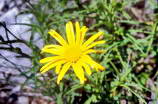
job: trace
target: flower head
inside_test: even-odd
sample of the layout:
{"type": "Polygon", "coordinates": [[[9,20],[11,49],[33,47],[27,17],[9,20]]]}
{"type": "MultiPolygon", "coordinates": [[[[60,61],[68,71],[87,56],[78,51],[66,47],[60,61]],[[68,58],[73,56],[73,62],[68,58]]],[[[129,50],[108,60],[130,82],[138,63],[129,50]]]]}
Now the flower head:
{"type": "Polygon", "coordinates": [[[80,83],[84,83],[85,79],[86,79],[84,75],[84,69],[88,75],[91,75],[91,69],[102,70],[104,70],[104,67],[99,64],[92,59],[89,55],[91,53],[95,53],[98,51],[91,48],[99,44],[103,44],[105,41],[102,40],[98,41],[94,41],[104,33],[100,32],[99,32],[93,35],[86,41],[84,39],[86,33],[88,29],[86,26],[84,26],[80,28],[80,26],[78,22],[75,23],[75,28],[74,30],[72,22],[68,22],[66,25],[66,36],[67,40],[66,40],[54,30],[50,30],[48,33],[54,38],[58,41],[59,45],[51,44],[53,45],[46,45],[42,50],[42,52],[48,53],[52,54],[52,56],[40,60],[40,63],[47,63],[40,69],[41,73],[44,73],[51,69],[55,67],[55,71],[58,75],[57,81],[58,85],[59,83],[62,79],[67,71],[71,68],[72,68],[77,77],[80,79],[80,83]],[[75,29],[75,33],[74,31],[75,29]]]}

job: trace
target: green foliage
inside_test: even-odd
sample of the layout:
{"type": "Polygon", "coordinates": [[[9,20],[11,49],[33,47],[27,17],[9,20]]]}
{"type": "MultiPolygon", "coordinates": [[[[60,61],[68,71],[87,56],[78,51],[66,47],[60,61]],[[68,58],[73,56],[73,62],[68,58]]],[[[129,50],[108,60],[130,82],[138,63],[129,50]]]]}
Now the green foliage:
{"type": "MultiPolygon", "coordinates": [[[[104,31],[104,38],[107,42],[99,47],[107,52],[97,55],[91,55],[100,63],[107,68],[106,70],[101,72],[93,72],[92,76],[87,76],[87,80],[84,85],[80,85],[78,80],[75,76],[71,71],[65,76],[62,82],[58,86],[56,83],[56,76],[53,70],[53,73],[49,72],[48,75],[41,75],[37,76],[38,70],[40,66],[38,60],[43,57],[40,53],[40,51],[37,51],[35,47],[31,47],[33,50],[33,57],[32,59],[33,67],[31,70],[34,75],[32,79],[35,85],[35,90],[41,91],[45,95],[50,96],[54,96],[57,104],[89,104],[93,103],[98,104],[107,103],[111,104],[120,103],[121,100],[125,100],[129,102],[140,103],[147,103],[148,101],[147,96],[148,92],[155,94],[155,98],[152,98],[153,102],[157,100],[158,91],[156,90],[157,82],[157,74],[155,73],[157,69],[158,57],[158,44],[157,40],[158,36],[157,31],[157,19],[155,18],[156,14],[154,15],[152,20],[142,21],[135,19],[127,12],[126,7],[128,6],[130,7],[139,0],[122,0],[122,2],[118,2],[115,0],[85,0],[85,2],[81,0],[40,0],[36,3],[28,6],[31,8],[22,13],[31,13],[35,16],[36,20],[31,24],[24,24],[32,27],[31,29],[32,35],[30,40],[34,39],[35,33],[39,33],[45,44],[48,44],[56,42],[47,33],[49,29],[53,29],[57,30],[60,34],[65,34],[65,25],[67,21],[79,21],[83,25],[89,26],[88,36],[98,31],[104,31]],[[144,61],[144,60],[149,58],[149,56],[153,56],[153,61],[155,66],[150,65],[150,63],[144,61]],[[154,75],[155,81],[153,85],[152,84],[153,89],[148,85],[148,81],[152,79],[154,75]],[[137,36],[143,34],[143,39],[137,36]],[[143,62],[139,62],[142,58],[143,62]],[[144,68],[140,69],[141,65],[144,68]]],[[[158,8],[155,5],[156,1],[151,0],[150,5],[152,5],[152,9],[158,8]]],[[[29,43],[33,45],[32,41],[29,43]]]]}

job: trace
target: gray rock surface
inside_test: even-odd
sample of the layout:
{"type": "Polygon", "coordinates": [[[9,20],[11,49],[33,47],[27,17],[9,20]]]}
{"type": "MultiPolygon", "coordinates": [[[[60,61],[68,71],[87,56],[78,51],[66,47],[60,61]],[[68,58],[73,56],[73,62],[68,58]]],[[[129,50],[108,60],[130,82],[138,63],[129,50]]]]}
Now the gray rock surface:
{"type": "MultiPolygon", "coordinates": [[[[32,51],[26,44],[22,43],[13,43],[10,47],[10,44],[2,44],[3,41],[6,41],[16,40],[16,39],[13,35],[8,32],[8,34],[6,34],[6,30],[1,24],[5,22],[6,26],[10,32],[12,32],[15,36],[21,40],[28,41],[29,41],[31,34],[30,30],[29,32],[30,27],[25,25],[17,25],[17,23],[24,23],[28,24],[32,23],[29,21],[35,17],[31,14],[24,14],[18,15],[18,13],[26,7],[25,3],[23,3],[23,0],[0,0],[0,100],[0,104],[29,104],[30,101],[31,103],[30,97],[30,95],[25,94],[25,97],[23,94],[23,90],[22,92],[21,85],[25,82],[27,78],[25,76],[21,75],[21,72],[25,72],[29,70],[28,69],[32,67],[32,63],[31,63],[30,59],[23,57],[18,57],[16,56],[20,55],[15,52],[6,50],[1,48],[9,48],[11,47],[20,49],[23,53],[31,56],[32,52],[32,51]]],[[[38,47],[42,47],[43,46],[43,42],[38,34],[37,33],[34,41],[35,43],[38,47]]],[[[32,97],[31,99],[34,99],[33,95],[32,97]]],[[[39,103],[35,103],[33,104],[37,104],[39,103]]],[[[47,104],[49,103],[44,103],[47,104]]]]}
{"type": "MultiPolygon", "coordinates": [[[[18,15],[21,9],[19,8],[24,8],[25,6],[25,4],[23,4],[22,0],[0,0],[0,22],[4,22],[6,23],[6,27],[17,37],[22,40],[29,41],[31,34],[31,33],[32,32],[26,31],[30,29],[30,27],[23,25],[14,25],[17,23],[24,23],[31,24],[30,19],[34,18],[32,14],[26,14],[18,15]]],[[[9,72],[7,71],[14,73],[12,72],[17,72],[12,70],[17,68],[14,65],[7,61],[8,60],[17,65],[27,67],[32,67],[31,62],[29,59],[25,58],[16,58],[17,55],[19,55],[15,53],[10,51],[2,50],[0,48],[0,54],[4,56],[7,60],[6,59],[5,61],[3,57],[0,57],[0,72],[2,71],[9,72]],[[7,66],[7,70],[4,70],[4,66],[6,68],[7,66]]],[[[32,51],[31,49],[24,44],[22,43],[15,43],[11,45],[15,48],[17,48],[21,49],[22,52],[26,54],[31,55],[32,51]]],[[[7,39],[6,33],[4,27],[0,26],[0,32],[1,38],[2,36],[4,40],[8,40],[7,39]]],[[[39,45],[38,46],[38,47],[42,47],[42,42],[44,41],[40,40],[35,40],[35,44],[39,45]]],[[[15,37],[8,33],[9,40],[15,40],[15,37]]],[[[3,44],[0,44],[0,47],[7,47],[8,49],[8,46],[3,44]]],[[[39,39],[39,35],[37,33],[36,39],[38,38],[39,39]]]]}

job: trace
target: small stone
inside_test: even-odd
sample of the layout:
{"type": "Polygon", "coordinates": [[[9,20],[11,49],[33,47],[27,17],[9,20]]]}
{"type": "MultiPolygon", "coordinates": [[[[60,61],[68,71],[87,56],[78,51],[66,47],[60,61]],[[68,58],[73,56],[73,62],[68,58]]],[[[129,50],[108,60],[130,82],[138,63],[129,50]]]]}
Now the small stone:
{"type": "Polygon", "coordinates": [[[3,97],[7,97],[7,94],[5,92],[1,91],[0,93],[0,97],[3,98],[3,97]]]}
{"type": "Polygon", "coordinates": [[[28,97],[20,96],[18,99],[17,104],[29,104],[29,98],[28,97]]]}
{"type": "Polygon", "coordinates": [[[11,92],[11,93],[15,93],[20,91],[21,89],[20,85],[19,85],[15,87],[14,87],[11,92]]]}

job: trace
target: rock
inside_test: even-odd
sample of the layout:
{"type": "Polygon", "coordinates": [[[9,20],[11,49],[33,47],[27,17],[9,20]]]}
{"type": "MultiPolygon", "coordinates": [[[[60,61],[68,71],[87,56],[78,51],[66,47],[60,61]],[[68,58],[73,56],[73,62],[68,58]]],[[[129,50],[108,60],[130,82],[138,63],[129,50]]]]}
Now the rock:
{"type": "Polygon", "coordinates": [[[17,104],[29,104],[29,98],[24,96],[20,96],[18,99],[17,104]]]}
{"type": "Polygon", "coordinates": [[[5,21],[7,25],[8,24],[15,23],[15,17],[18,13],[18,9],[14,7],[14,8],[11,9],[0,17],[0,21],[5,21]]]}

